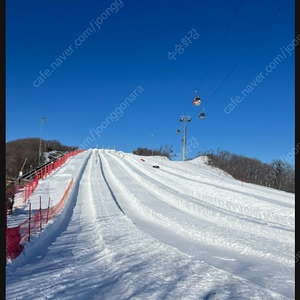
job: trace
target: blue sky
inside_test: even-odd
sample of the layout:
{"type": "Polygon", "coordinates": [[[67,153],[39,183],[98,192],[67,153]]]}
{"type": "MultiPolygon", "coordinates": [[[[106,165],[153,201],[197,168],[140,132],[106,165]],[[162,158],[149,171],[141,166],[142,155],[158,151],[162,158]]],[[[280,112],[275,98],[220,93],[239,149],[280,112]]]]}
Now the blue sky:
{"type": "Polygon", "coordinates": [[[190,116],[193,120],[187,124],[188,158],[193,157],[200,151],[222,149],[269,163],[274,159],[288,158],[287,162],[294,164],[294,155],[299,149],[295,142],[295,97],[294,58],[295,48],[300,41],[300,36],[296,37],[294,29],[295,13],[294,1],[270,0],[263,1],[253,0],[154,1],[120,0],[111,1],[77,0],[26,1],[13,0],[6,2],[6,141],[40,136],[41,118],[45,116],[46,122],[42,124],[42,138],[46,140],[57,140],[66,145],[75,145],[81,148],[108,147],[129,152],[139,147],[156,148],[167,145],[172,146],[174,153],[181,154],[184,122],[179,122],[180,116],[190,116]],[[191,105],[196,89],[202,100],[201,106],[191,105]],[[201,121],[198,116],[203,109],[207,118],[201,121]],[[177,52],[174,59],[169,58],[169,53],[174,52],[176,46],[177,52]],[[185,44],[185,37],[190,37],[190,44],[185,44]],[[176,134],[178,128],[182,133],[176,134]]]}

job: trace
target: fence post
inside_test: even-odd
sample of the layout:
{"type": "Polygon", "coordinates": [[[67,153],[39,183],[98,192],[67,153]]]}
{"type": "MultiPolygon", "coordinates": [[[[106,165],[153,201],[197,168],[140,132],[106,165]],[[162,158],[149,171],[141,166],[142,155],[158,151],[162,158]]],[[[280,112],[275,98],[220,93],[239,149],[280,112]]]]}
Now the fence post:
{"type": "Polygon", "coordinates": [[[31,228],[30,229],[31,215],[31,204],[29,201],[29,216],[28,221],[29,219],[29,225],[28,229],[29,233],[28,242],[30,242],[31,228]]]}
{"type": "Polygon", "coordinates": [[[41,201],[41,195],[40,197],[40,231],[42,231],[42,214],[41,201]]]}
{"type": "Polygon", "coordinates": [[[51,221],[53,218],[53,211],[52,200],[51,203],[51,221]]]}
{"type": "Polygon", "coordinates": [[[47,214],[46,225],[48,222],[49,213],[50,205],[50,198],[49,196],[48,205],[47,214]]]}

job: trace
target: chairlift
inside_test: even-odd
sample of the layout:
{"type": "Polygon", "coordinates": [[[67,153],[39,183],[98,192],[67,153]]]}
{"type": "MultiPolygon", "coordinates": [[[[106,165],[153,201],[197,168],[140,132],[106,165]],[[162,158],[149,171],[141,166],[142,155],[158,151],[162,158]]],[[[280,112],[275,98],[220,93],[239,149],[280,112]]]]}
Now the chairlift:
{"type": "Polygon", "coordinates": [[[200,106],[202,101],[201,102],[201,98],[198,96],[197,95],[197,91],[195,91],[195,96],[193,100],[193,105],[196,106],[200,106]]]}
{"type": "Polygon", "coordinates": [[[198,96],[196,96],[193,100],[193,105],[196,106],[200,106],[201,104],[201,98],[198,96]]]}
{"type": "Polygon", "coordinates": [[[199,117],[201,119],[205,119],[206,117],[204,112],[200,112],[199,117]]]}

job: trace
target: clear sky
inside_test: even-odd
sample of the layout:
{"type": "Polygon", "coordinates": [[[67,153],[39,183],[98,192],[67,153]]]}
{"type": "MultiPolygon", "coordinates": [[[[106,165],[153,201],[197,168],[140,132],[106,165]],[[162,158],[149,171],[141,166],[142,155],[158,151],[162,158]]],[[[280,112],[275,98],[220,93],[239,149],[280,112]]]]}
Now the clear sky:
{"type": "Polygon", "coordinates": [[[120,0],[111,1],[77,0],[26,1],[10,0],[6,5],[6,142],[29,137],[40,137],[42,127],[42,139],[59,141],[63,144],[87,149],[91,147],[108,147],[129,152],[139,147],[156,148],[166,145],[173,147],[174,153],[181,153],[184,123],[179,121],[181,116],[190,116],[193,120],[187,124],[187,142],[196,146],[187,151],[187,157],[193,157],[200,151],[222,149],[269,163],[274,159],[286,158],[294,165],[294,155],[300,149],[295,143],[294,53],[300,37],[296,37],[294,29],[295,13],[294,1],[270,0],[263,1],[253,0],[154,1],[120,0]],[[195,90],[202,100],[201,106],[192,106],[195,90]],[[201,121],[197,115],[204,110],[207,119],[201,121]],[[46,117],[46,123],[41,123],[42,117],[46,117]],[[170,55],[175,52],[174,60],[170,55]],[[178,128],[182,133],[176,134],[178,128]]]}

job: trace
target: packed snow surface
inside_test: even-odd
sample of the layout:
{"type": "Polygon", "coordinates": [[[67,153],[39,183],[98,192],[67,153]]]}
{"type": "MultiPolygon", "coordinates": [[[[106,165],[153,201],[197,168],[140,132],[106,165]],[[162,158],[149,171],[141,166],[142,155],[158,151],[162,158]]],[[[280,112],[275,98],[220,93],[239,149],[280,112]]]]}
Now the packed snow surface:
{"type": "MultiPolygon", "coordinates": [[[[45,226],[40,233],[36,233],[26,245],[21,255],[6,265],[6,299],[16,300],[39,299],[89,300],[158,299],[231,299],[283,300],[295,298],[295,252],[295,195],[277,190],[236,180],[224,172],[205,164],[205,156],[189,161],[173,161],[157,156],[144,157],[117,151],[90,149],[71,158],[61,167],[40,182],[30,198],[32,213],[39,209],[41,198],[42,208],[47,208],[50,200],[52,207],[60,200],[73,177],[73,184],[61,213],[45,226]]],[[[15,227],[27,219],[29,206],[27,202],[8,217],[8,227],[15,227]]]]}

